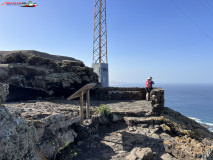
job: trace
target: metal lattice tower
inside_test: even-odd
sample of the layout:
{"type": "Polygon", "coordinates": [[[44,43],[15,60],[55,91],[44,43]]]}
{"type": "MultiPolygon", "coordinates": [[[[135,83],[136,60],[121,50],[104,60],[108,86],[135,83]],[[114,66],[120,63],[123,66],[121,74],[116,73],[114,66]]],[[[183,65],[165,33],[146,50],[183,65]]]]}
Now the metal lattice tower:
{"type": "Polygon", "coordinates": [[[106,15],[106,0],[95,0],[94,22],[94,26],[93,45],[93,67],[95,74],[96,72],[99,78],[99,81],[102,85],[103,87],[107,87],[109,86],[108,69],[107,50],[107,34],[106,15]]]}
{"type": "Polygon", "coordinates": [[[94,19],[94,27],[93,44],[93,63],[107,63],[107,33],[106,16],[106,0],[95,0],[95,4],[94,19]]]}

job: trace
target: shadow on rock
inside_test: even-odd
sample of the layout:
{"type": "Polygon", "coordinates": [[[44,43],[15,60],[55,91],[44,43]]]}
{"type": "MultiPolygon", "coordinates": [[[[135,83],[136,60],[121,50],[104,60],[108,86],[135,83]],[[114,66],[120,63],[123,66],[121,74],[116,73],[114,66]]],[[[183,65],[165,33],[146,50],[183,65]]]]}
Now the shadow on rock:
{"type": "Polygon", "coordinates": [[[165,153],[164,144],[163,146],[163,141],[159,139],[156,139],[145,136],[141,134],[137,134],[125,132],[122,132],[122,136],[123,150],[130,152],[131,152],[132,149],[136,147],[144,148],[148,147],[151,148],[152,152],[158,156],[156,157],[160,157],[163,154],[165,153]]]}
{"type": "Polygon", "coordinates": [[[113,132],[115,132],[121,129],[123,129],[127,127],[126,124],[122,124],[118,123],[120,124],[109,126],[104,125],[94,126],[90,128],[95,128],[97,127],[97,129],[95,132],[94,129],[93,129],[90,131],[84,131],[82,130],[81,134],[78,135],[78,139],[76,152],[79,154],[73,159],[78,160],[102,160],[107,160],[116,155],[116,154],[112,147],[109,146],[104,143],[102,143],[103,138],[113,132]],[[84,140],[85,134],[90,134],[90,136],[87,136],[88,140],[84,140]]]}
{"type": "Polygon", "coordinates": [[[207,159],[208,160],[213,160],[213,150],[207,159]]]}

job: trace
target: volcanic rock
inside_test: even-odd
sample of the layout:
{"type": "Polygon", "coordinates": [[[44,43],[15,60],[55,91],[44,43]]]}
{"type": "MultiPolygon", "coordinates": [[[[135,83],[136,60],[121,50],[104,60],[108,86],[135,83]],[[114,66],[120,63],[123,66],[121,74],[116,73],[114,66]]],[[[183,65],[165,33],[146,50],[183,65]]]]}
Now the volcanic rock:
{"type": "Polygon", "coordinates": [[[0,82],[9,84],[9,94],[7,98],[8,101],[14,101],[34,99],[42,97],[59,97],[63,96],[67,97],[86,84],[93,82],[96,83],[98,82],[98,78],[97,74],[93,72],[93,69],[85,66],[83,62],[74,59],[74,58],[55,56],[39,52],[33,51],[22,51],[13,53],[9,52],[0,52],[0,82]]]}
{"type": "Polygon", "coordinates": [[[38,138],[36,134],[36,130],[34,126],[30,123],[27,123],[26,120],[25,120],[21,118],[16,114],[15,113],[11,114],[5,107],[1,105],[0,108],[0,159],[16,160],[23,159],[39,160],[42,158],[40,158],[36,149],[36,145],[38,141],[38,138]]]}

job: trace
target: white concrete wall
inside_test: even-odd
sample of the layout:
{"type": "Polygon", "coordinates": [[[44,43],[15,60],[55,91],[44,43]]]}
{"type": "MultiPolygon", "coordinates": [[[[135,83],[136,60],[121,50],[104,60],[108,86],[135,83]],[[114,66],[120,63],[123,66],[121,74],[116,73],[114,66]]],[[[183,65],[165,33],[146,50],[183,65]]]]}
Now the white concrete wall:
{"type": "Polygon", "coordinates": [[[107,87],[109,86],[109,82],[108,69],[108,63],[100,63],[102,64],[98,63],[93,63],[92,68],[93,68],[95,73],[97,73],[99,77],[99,81],[102,85],[103,87],[107,87]]]}

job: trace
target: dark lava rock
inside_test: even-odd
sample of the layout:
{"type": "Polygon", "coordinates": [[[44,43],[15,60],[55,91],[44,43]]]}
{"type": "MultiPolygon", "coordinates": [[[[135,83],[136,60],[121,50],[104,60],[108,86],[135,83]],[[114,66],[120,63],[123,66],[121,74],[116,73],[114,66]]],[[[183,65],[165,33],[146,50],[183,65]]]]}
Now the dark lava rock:
{"type": "Polygon", "coordinates": [[[91,83],[98,83],[98,77],[96,73],[94,73],[92,68],[86,67],[83,62],[80,61],[73,58],[51,55],[45,53],[34,51],[2,52],[1,50],[0,55],[0,82],[9,84],[9,94],[6,101],[17,101],[24,100],[35,99],[39,97],[57,97],[62,96],[67,97],[86,84],[91,83]]]}

